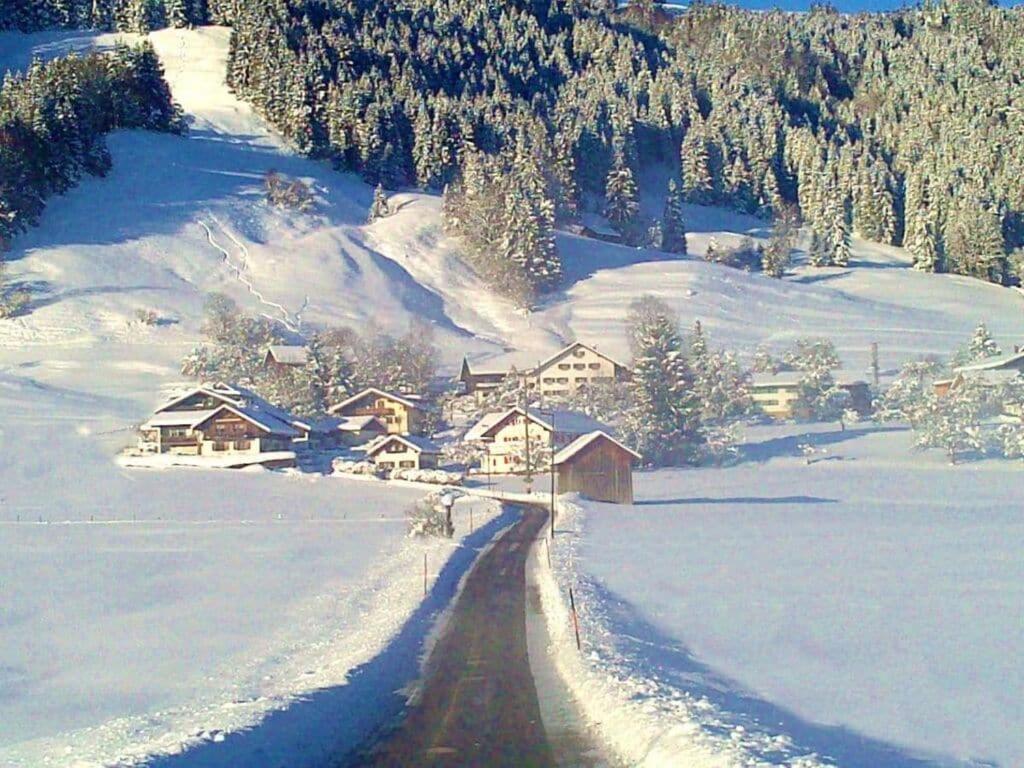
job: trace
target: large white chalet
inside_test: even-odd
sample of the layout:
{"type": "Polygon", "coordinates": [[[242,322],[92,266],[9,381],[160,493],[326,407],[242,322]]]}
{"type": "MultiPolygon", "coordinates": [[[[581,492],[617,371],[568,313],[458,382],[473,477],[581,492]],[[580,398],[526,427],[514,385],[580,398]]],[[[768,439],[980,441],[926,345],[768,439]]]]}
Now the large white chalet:
{"type": "Polygon", "coordinates": [[[594,347],[581,342],[574,342],[532,368],[513,374],[508,370],[485,369],[473,369],[467,360],[463,361],[460,379],[467,394],[477,394],[479,400],[500,386],[510,374],[520,377],[527,387],[543,397],[569,395],[584,387],[597,384],[605,384],[629,379],[632,373],[628,367],[594,347]]]}
{"type": "MultiPolygon", "coordinates": [[[[465,434],[465,441],[482,444],[487,450],[481,461],[481,471],[499,474],[513,474],[526,470],[526,446],[528,440],[531,451],[537,455],[556,451],[582,435],[598,430],[611,431],[608,427],[584,414],[567,410],[537,411],[515,407],[504,411],[486,415],[465,434]]],[[[534,466],[533,458],[529,463],[534,466]]]]}

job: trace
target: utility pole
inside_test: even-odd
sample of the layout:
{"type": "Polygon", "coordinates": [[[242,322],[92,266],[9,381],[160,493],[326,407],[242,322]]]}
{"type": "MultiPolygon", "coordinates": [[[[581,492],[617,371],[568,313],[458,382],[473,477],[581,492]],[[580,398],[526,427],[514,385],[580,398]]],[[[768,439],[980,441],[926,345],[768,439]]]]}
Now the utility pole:
{"type": "Polygon", "coordinates": [[[555,456],[555,437],[556,433],[555,424],[555,413],[552,409],[551,414],[551,425],[552,433],[550,455],[549,463],[550,467],[550,535],[552,540],[554,539],[555,529],[554,525],[555,513],[555,464],[554,460],[555,456]]]}
{"type": "Polygon", "coordinates": [[[878,343],[874,341],[871,345],[871,367],[873,379],[873,384],[876,390],[878,389],[880,377],[879,360],[878,343]]]}
{"type": "Polygon", "coordinates": [[[530,421],[529,412],[529,392],[524,388],[524,406],[523,410],[524,414],[525,444],[525,473],[524,478],[527,488],[528,493],[532,484],[532,476],[530,464],[530,442],[529,425],[530,421]]]}

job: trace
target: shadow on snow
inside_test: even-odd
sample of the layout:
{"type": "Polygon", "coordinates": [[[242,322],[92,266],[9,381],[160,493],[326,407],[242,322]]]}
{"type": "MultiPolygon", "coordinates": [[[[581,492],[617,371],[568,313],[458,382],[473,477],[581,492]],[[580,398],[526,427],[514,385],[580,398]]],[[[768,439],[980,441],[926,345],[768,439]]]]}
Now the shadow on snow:
{"type": "Polygon", "coordinates": [[[731,738],[735,725],[742,725],[750,731],[787,735],[794,745],[783,753],[779,751],[767,752],[758,756],[771,764],[779,764],[797,754],[814,753],[846,768],[947,768],[951,765],[949,759],[932,759],[914,754],[902,747],[867,737],[843,726],[813,723],[782,707],[743,690],[742,686],[695,659],[685,646],[664,634],[638,616],[634,608],[599,584],[590,581],[589,586],[600,603],[606,606],[608,626],[615,638],[616,650],[624,657],[631,673],[712,702],[724,715],[714,724],[703,724],[704,731],[727,740],[731,738]]]}
{"type": "Polygon", "coordinates": [[[758,442],[745,443],[739,446],[740,451],[739,462],[765,462],[777,457],[799,457],[803,455],[802,446],[817,448],[839,444],[873,434],[902,431],[906,431],[908,427],[898,426],[869,426],[822,432],[808,432],[792,435],[787,435],[758,442]]]}
{"type": "Polygon", "coordinates": [[[248,729],[226,734],[222,741],[205,741],[179,754],[155,757],[144,764],[150,768],[226,768],[244,765],[345,765],[355,753],[396,721],[404,710],[406,697],[401,690],[418,678],[426,641],[440,613],[451,603],[461,579],[469,570],[479,553],[499,531],[514,522],[517,513],[506,511],[464,539],[441,570],[428,594],[391,641],[377,656],[352,670],[343,684],[314,691],[297,699],[286,708],[270,712],[260,723],[248,729]]]}

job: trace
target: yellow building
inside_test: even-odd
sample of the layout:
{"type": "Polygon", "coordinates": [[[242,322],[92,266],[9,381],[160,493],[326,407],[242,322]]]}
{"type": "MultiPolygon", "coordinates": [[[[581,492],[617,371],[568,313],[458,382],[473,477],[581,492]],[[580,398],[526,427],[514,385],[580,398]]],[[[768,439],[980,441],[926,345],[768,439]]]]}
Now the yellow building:
{"type": "Polygon", "coordinates": [[[420,434],[424,424],[424,411],[418,397],[407,395],[397,395],[374,388],[369,388],[356,395],[330,408],[329,413],[336,416],[348,417],[363,416],[374,416],[384,423],[389,434],[420,434]]]}

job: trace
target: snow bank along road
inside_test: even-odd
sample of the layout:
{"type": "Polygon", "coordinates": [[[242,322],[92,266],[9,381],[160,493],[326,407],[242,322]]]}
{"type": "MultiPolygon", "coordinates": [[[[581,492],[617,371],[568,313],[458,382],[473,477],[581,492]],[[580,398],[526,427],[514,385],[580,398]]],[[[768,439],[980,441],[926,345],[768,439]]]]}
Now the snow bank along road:
{"type": "Polygon", "coordinates": [[[444,636],[439,639],[429,660],[424,688],[402,722],[367,751],[350,760],[350,765],[397,766],[554,766],[556,762],[544,728],[527,652],[525,600],[526,562],[535,539],[544,528],[548,515],[538,508],[524,508],[521,521],[501,537],[491,549],[482,556],[467,579],[444,636]]]}

